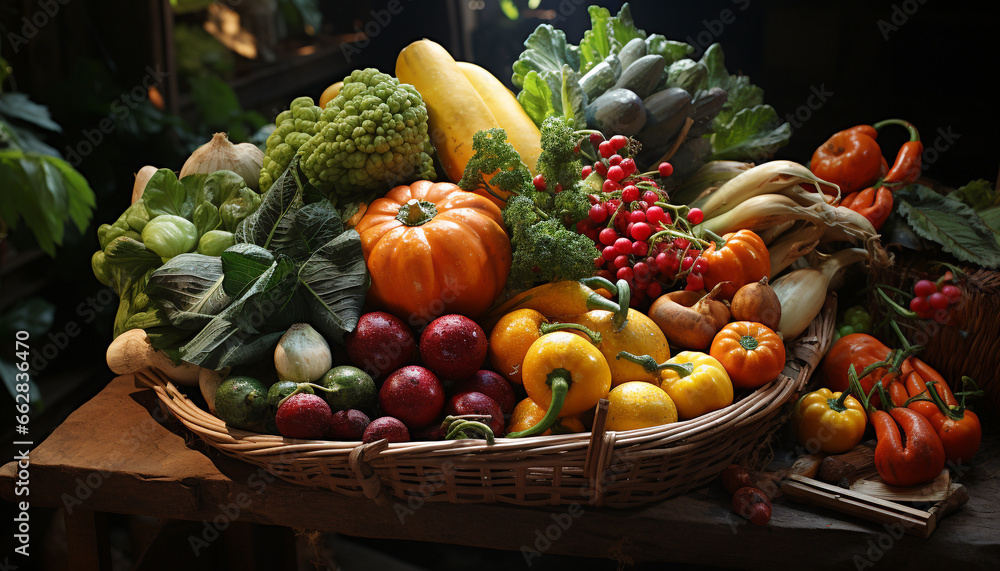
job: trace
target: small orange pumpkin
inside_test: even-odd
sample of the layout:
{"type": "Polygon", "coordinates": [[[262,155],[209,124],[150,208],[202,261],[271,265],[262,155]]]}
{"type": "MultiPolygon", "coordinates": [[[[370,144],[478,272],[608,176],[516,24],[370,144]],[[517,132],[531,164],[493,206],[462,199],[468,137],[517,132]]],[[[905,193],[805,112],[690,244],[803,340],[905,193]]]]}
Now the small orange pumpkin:
{"type": "Polygon", "coordinates": [[[443,314],[456,313],[475,319],[484,314],[503,290],[511,266],[511,246],[505,231],[500,209],[488,199],[474,193],[464,191],[452,183],[421,180],[407,186],[397,186],[382,198],[373,201],[355,228],[360,235],[365,259],[372,281],[368,294],[368,302],[415,324],[424,324],[443,314]]]}
{"type": "Polygon", "coordinates": [[[723,236],[724,244],[720,246],[714,243],[701,254],[708,263],[708,268],[703,274],[705,289],[710,291],[717,285],[722,283],[719,299],[731,300],[740,287],[749,283],[757,282],[770,275],[770,259],[767,247],[761,238],[750,230],[745,229],[732,233],[728,233],[723,236]]]}

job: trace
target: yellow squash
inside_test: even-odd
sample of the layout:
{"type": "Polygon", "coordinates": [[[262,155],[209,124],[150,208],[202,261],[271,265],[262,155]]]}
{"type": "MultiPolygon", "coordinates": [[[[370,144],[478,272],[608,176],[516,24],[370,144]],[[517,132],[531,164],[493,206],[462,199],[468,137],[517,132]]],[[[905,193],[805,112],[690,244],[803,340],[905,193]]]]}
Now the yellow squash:
{"type": "Polygon", "coordinates": [[[497,78],[484,68],[470,62],[457,62],[458,66],[469,80],[486,103],[494,116],[506,133],[508,142],[512,144],[533,175],[536,174],[536,163],[541,152],[540,135],[539,129],[526,113],[514,95],[497,78]]]}
{"type": "MultiPolygon", "coordinates": [[[[396,76],[400,82],[413,85],[420,94],[427,108],[431,142],[436,149],[447,176],[452,182],[458,182],[463,176],[466,164],[473,155],[472,140],[475,133],[481,130],[501,127],[487,104],[444,47],[430,40],[423,39],[411,43],[400,52],[396,64],[396,76]]],[[[504,202],[483,192],[500,207],[504,202]]]]}

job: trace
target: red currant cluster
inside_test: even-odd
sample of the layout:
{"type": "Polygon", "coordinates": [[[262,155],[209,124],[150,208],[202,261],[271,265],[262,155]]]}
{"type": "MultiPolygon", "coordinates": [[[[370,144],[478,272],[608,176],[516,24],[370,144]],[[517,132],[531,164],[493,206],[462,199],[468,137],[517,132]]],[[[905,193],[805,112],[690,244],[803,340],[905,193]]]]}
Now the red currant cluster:
{"type": "Polygon", "coordinates": [[[628,137],[617,135],[607,140],[599,133],[593,133],[588,137],[599,155],[593,166],[583,166],[581,176],[584,180],[595,174],[602,178],[601,193],[589,195],[592,205],[587,218],[577,224],[576,231],[593,239],[602,255],[594,259],[595,275],[611,279],[625,279],[632,289],[630,304],[635,308],[657,298],[665,289],[683,281],[688,290],[701,290],[705,284],[702,275],[709,265],[699,249],[702,242],[691,234],[693,226],[701,223],[704,217],[701,210],[667,204],[668,196],[651,176],[669,177],[674,170],[668,162],[661,163],[656,172],[638,173],[634,160],[628,156],[630,147],[628,137]]]}
{"type": "Polygon", "coordinates": [[[938,322],[944,324],[948,319],[948,308],[962,299],[962,295],[959,287],[950,282],[952,272],[948,272],[937,282],[925,279],[920,280],[915,283],[913,289],[915,297],[910,300],[909,308],[921,319],[934,319],[938,322]]]}

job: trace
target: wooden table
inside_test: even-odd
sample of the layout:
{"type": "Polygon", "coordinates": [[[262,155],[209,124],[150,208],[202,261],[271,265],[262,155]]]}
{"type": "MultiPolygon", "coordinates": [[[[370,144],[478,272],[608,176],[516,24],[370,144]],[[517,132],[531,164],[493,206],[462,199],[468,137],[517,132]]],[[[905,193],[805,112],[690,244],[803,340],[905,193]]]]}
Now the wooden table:
{"type": "MultiPolygon", "coordinates": [[[[958,480],[969,489],[970,499],[960,511],[946,518],[928,540],[911,537],[894,538],[881,527],[832,512],[779,499],[769,525],[759,528],[732,514],[723,490],[716,486],[646,507],[624,510],[599,509],[586,506],[571,515],[566,508],[526,508],[521,506],[429,503],[400,517],[398,506],[379,507],[367,499],[354,499],[277,480],[258,468],[208,449],[178,422],[161,411],[152,390],[135,388],[131,377],[119,377],[73,414],[30,454],[31,502],[40,506],[73,506],[67,517],[68,539],[74,558],[72,569],[99,569],[106,560],[106,537],[101,537],[100,513],[139,514],[162,518],[210,522],[234,516],[241,521],[318,530],[372,538],[393,538],[514,550],[541,548],[547,553],[618,559],[627,556],[638,562],[659,561],[754,569],[784,568],[803,564],[825,568],[856,568],[921,563],[921,568],[949,562],[958,570],[992,568],[1000,558],[1000,437],[992,426],[971,470],[958,480]],[[569,521],[568,528],[557,532],[553,525],[569,521]],[[547,531],[558,538],[551,541],[539,538],[547,531]]],[[[0,496],[14,502],[15,462],[0,467],[0,496]]]]}

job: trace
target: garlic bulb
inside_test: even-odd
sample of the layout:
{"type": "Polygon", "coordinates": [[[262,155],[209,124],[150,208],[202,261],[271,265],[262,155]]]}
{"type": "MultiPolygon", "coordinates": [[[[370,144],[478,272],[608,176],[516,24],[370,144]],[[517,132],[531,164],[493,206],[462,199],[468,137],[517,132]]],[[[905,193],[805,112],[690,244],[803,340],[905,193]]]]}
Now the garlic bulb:
{"type": "Polygon", "coordinates": [[[274,355],[275,366],[279,379],[296,382],[313,382],[319,379],[329,371],[332,366],[332,352],[326,340],[313,328],[309,324],[298,323],[291,326],[278,342],[274,355]]]}
{"type": "Polygon", "coordinates": [[[264,154],[258,147],[249,143],[232,144],[225,133],[216,133],[210,141],[197,149],[185,162],[180,172],[180,179],[190,174],[209,174],[221,170],[230,170],[240,175],[244,180],[249,188],[259,191],[259,180],[264,154]]]}
{"type": "Polygon", "coordinates": [[[135,178],[131,201],[133,204],[141,197],[148,182],[153,175],[158,169],[153,166],[147,165],[143,167],[136,173],[135,178]]]}

